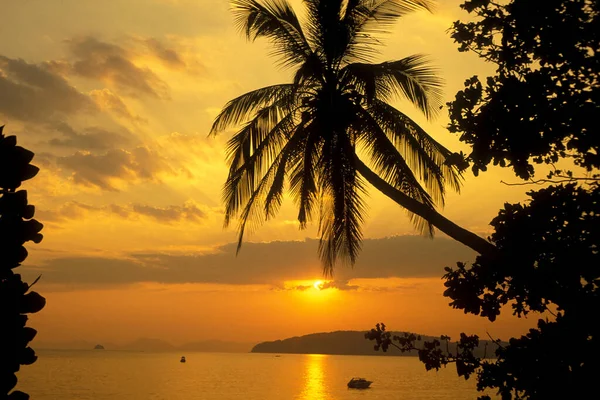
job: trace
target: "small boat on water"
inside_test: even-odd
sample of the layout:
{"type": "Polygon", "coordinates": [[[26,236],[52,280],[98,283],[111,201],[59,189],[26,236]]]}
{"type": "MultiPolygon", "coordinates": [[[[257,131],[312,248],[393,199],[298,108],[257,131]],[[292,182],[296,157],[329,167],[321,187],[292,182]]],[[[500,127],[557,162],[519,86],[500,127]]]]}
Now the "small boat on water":
{"type": "Polygon", "coordinates": [[[185,356],[182,356],[180,360],[181,363],[185,363],[186,361],[186,360],[185,356]]]}
{"type": "Polygon", "coordinates": [[[373,381],[369,381],[363,378],[361,378],[355,377],[357,378],[353,378],[347,383],[348,388],[361,389],[365,389],[369,388],[373,381]]]}

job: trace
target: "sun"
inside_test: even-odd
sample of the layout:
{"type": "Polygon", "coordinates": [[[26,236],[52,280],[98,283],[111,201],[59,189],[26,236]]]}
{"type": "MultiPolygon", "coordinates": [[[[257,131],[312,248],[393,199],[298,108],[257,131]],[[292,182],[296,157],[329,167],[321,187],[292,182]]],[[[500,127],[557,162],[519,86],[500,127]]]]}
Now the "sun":
{"type": "Polygon", "coordinates": [[[314,282],[313,286],[315,289],[320,291],[322,288],[323,282],[319,280],[314,282]]]}

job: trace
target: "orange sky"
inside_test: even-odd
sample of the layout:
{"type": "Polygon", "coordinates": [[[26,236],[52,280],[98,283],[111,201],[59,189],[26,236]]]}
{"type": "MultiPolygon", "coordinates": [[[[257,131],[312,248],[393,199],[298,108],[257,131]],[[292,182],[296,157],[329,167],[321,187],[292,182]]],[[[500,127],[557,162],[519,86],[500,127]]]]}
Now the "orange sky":
{"type": "MultiPolygon", "coordinates": [[[[37,288],[48,300],[48,306],[32,319],[42,341],[81,340],[124,342],[145,335],[180,342],[207,339],[258,341],[314,332],[347,329],[365,330],[383,320],[392,328],[430,334],[448,333],[455,336],[460,330],[503,337],[519,333],[534,323],[505,316],[493,324],[448,308],[440,278],[444,267],[474,257],[468,249],[441,236],[433,242],[416,236],[402,209],[376,192],[370,191],[368,216],[364,225],[365,249],[354,270],[338,268],[331,287],[320,291],[308,286],[322,277],[315,247],[316,226],[299,231],[292,202],[286,201],[278,217],[247,238],[256,245],[246,245],[237,259],[234,254],[235,229],[222,229],[221,188],[227,173],[223,148],[227,137],[207,138],[210,123],[226,101],[249,90],[290,79],[290,71],[276,69],[265,42],[249,44],[234,30],[227,0],[127,0],[108,2],[68,0],[57,2],[34,0],[25,2],[4,2],[0,42],[0,124],[6,124],[5,134],[16,134],[20,144],[36,152],[35,164],[42,168],[38,176],[26,185],[38,219],[45,224],[43,243],[29,246],[30,254],[22,273],[29,278],[44,274],[37,288]]],[[[446,32],[453,20],[466,17],[458,8],[459,0],[442,1],[434,14],[416,13],[404,18],[390,36],[379,60],[401,58],[414,53],[428,53],[446,81],[445,99],[450,101],[468,76],[490,74],[493,69],[472,55],[459,53],[446,32]]],[[[448,195],[443,213],[458,224],[484,235],[490,231],[488,223],[504,202],[522,201],[528,188],[502,185],[499,181],[516,181],[509,170],[492,169],[476,179],[468,172],[462,193],[448,195]]],[[[455,151],[468,149],[444,129],[448,121],[445,115],[430,123],[406,102],[395,103],[440,141],[455,151]]]]}

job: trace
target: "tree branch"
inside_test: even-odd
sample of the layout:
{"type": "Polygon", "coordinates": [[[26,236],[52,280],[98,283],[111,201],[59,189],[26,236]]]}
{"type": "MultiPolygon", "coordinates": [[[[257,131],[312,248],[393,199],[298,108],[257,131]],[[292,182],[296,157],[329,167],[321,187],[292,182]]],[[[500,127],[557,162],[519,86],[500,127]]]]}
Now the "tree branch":
{"type": "Polygon", "coordinates": [[[553,179],[541,179],[535,180],[531,179],[527,182],[513,183],[506,182],[501,179],[500,183],[510,186],[536,185],[541,185],[549,183],[553,184],[562,183],[569,183],[579,181],[583,181],[587,183],[588,181],[595,182],[600,182],[600,177],[570,177],[562,175],[555,175],[562,179],[555,180],[553,179]]]}

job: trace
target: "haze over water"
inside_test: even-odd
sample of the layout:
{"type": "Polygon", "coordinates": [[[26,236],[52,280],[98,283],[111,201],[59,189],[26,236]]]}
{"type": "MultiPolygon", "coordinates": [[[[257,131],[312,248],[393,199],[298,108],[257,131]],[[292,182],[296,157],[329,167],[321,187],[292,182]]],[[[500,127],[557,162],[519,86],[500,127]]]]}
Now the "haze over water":
{"type": "Polygon", "coordinates": [[[416,357],[385,357],[284,354],[277,358],[274,354],[238,353],[186,353],[187,363],[179,363],[181,354],[116,351],[59,351],[41,350],[38,362],[20,372],[19,387],[27,391],[36,400],[66,399],[79,400],[185,400],[201,399],[206,400],[284,400],[288,399],[309,400],[390,399],[400,398],[404,400],[431,399],[473,399],[477,397],[474,380],[466,381],[457,377],[453,368],[427,373],[416,357]],[[365,390],[350,390],[345,386],[352,376],[361,376],[373,381],[372,388],[365,390]]]}

